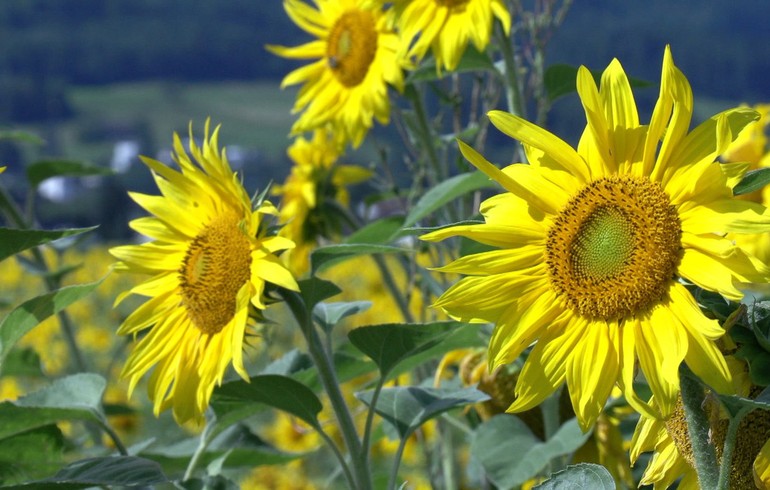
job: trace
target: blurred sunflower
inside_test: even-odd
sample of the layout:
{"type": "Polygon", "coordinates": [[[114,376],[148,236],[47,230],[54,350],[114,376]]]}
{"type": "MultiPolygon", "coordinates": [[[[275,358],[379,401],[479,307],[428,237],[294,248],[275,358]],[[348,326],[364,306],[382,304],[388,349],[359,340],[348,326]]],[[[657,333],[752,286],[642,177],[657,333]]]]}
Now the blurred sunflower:
{"type": "Polygon", "coordinates": [[[209,125],[207,120],[202,147],[195,144],[190,126],[190,157],[186,154],[178,134],[174,135],[174,159],[181,169],[180,173],[153,159],[143,158],[143,162],[151,169],[162,195],[154,196],[132,193],[131,197],[153,216],[136,219],[129,224],[134,230],[153,239],[149,243],[117,247],[109,251],[117,258],[116,271],[151,275],[149,279],[117,297],[116,304],[133,294],[150,298],[126,318],[117,333],[136,336],[140,331],[150,328],[149,333],[141,338],[126,362],[121,376],[130,379],[129,394],[133,391],[141,377],[155,365],[147,387],[156,415],[171,406],[176,421],[181,424],[189,420],[201,422],[215,384],[220,384],[230,361],[241,378],[248,379],[242,357],[244,337],[255,328],[251,319],[256,310],[265,309],[263,297],[266,282],[297,290],[295,279],[281,264],[275,253],[292,247],[293,243],[286,238],[266,235],[265,217],[278,212],[268,201],[259,202],[254,208],[237,175],[231,170],[224,151],[218,149],[218,126],[209,138],[209,125]]]}
{"type": "Polygon", "coordinates": [[[510,33],[511,19],[506,3],[502,0],[396,0],[395,4],[398,27],[402,37],[403,49],[408,50],[407,56],[421,60],[430,47],[435,58],[437,71],[446,69],[450,71],[456,69],[469,42],[472,42],[478,51],[484,51],[489,44],[495,18],[500,21],[506,34],[510,33]]]}
{"type": "Polygon", "coordinates": [[[292,112],[303,112],[291,129],[294,134],[332,124],[344,143],[351,141],[354,147],[359,146],[375,118],[382,124],[389,123],[390,109],[388,94],[388,84],[401,92],[403,85],[402,63],[398,56],[399,38],[389,25],[384,10],[373,6],[371,0],[315,0],[316,10],[301,0],[284,0],[284,7],[290,18],[301,28],[318,39],[296,47],[269,45],[267,49],[277,55],[288,58],[317,60],[291,72],[282,81],[282,87],[303,83],[292,112]]]}
{"type": "MultiPolygon", "coordinates": [[[[652,485],[655,490],[668,488],[681,477],[678,488],[682,490],[696,490],[700,488],[694,465],[694,459],[682,402],[680,397],[673,413],[666,421],[641,416],[633,436],[630,456],[633,464],[642,452],[653,451],[639,485],[652,485]]],[[[738,432],[731,462],[730,487],[745,489],[755,488],[770,489],[770,411],[754,410],[744,417],[738,427],[738,432]]],[[[720,415],[720,404],[714,396],[708,396],[703,404],[710,423],[710,437],[715,447],[717,459],[721,462],[728,421],[720,415]]],[[[735,392],[745,397],[757,396],[762,389],[751,385],[746,364],[728,355],[727,360],[732,375],[735,392]]]]}
{"type": "Polygon", "coordinates": [[[371,171],[357,166],[335,164],[340,154],[340,149],[329,132],[325,130],[316,130],[311,141],[298,136],[288,150],[288,154],[294,165],[284,184],[273,188],[273,193],[282,197],[281,207],[279,215],[280,221],[285,224],[279,234],[292,240],[297,246],[287,252],[283,257],[293,273],[298,276],[309,270],[309,255],[321,238],[332,238],[340,232],[342,225],[339,221],[339,210],[333,206],[347,207],[349,203],[349,195],[345,186],[359,183],[371,177],[371,171]]]}
{"type": "Polygon", "coordinates": [[[629,403],[637,410],[654,417],[665,417],[673,411],[679,384],[678,369],[682,361],[719,392],[731,391],[730,375],[722,355],[713,342],[725,333],[716,320],[707,319],[680,278],[734,300],[742,297],[741,283],[766,282],[770,270],[723,236],[725,232],[756,233],[770,229],[770,214],[763,205],[733,198],[732,190],[748,168],[746,164],[719,164],[714,161],[757,113],[740,107],[716,115],[688,133],[692,112],[692,90],[666,48],[659,96],[649,125],[641,125],[627,76],[616,59],[603,72],[600,91],[588,69],[580,67],[576,83],[588,123],[576,150],[554,135],[521,118],[494,110],[489,117],[498,129],[523,143],[530,164],[515,164],[500,170],[462,142],[460,147],[467,159],[509,192],[490,198],[480,205],[486,223],[451,226],[422,236],[431,242],[459,235],[500,249],[460,258],[438,270],[467,275],[436,300],[435,306],[464,321],[496,323],[489,347],[490,370],[512,361],[537,340],[522,369],[516,387],[517,400],[507,409],[515,413],[535,407],[566,381],[574,409],[584,431],[595,422],[617,381],[629,403]],[[657,409],[639,399],[632,386],[638,364],[658,402],[657,409]]]}
{"type": "Polygon", "coordinates": [[[0,173],[2,173],[6,170],[6,166],[2,166],[4,167],[0,167],[0,173]]]}
{"type": "MultiPolygon", "coordinates": [[[[751,169],[770,167],[770,152],[768,148],[767,127],[770,123],[768,115],[770,108],[770,104],[761,104],[753,107],[760,115],[759,120],[749,123],[722,155],[722,160],[728,162],[749,162],[751,169]]],[[[765,264],[770,264],[770,232],[756,235],[745,235],[733,234],[729,237],[734,240],[745,250],[753,254],[765,264]]],[[[770,201],[770,186],[766,186],[762,189],[740,196],[741,198],[763,203],[767,205],[770,201]]]]}

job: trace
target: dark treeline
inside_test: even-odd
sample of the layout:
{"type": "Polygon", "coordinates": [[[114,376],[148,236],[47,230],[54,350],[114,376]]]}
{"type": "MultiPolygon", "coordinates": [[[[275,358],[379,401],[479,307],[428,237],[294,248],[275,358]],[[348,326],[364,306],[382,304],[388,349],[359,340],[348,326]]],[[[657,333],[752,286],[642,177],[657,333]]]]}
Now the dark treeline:
{"type": "MultiPolygon", "coordinates": [[[[1,0],[0,11],[0,121],[17,122],[49,120],[70,115],[66,97],[66,85],[90,85],[142,80],[203,81],[223,80],[278,79],[297,65],[265,52],[265,43],[297,45],[310,39],[286,17],[279,0],[39,0],[1,0]]],[[[631,75],[650,80],[658,79],[663,45],[671,43],[678,65],[684,70],[699,95],[756,102],[770,99],[770,2],[763,0],[741,0],[722,2],[651,0],[647,2],[609,2],[597,0],[575,0],[565,22],[551,40],[547,55],[548,63],[565,62],[601,69],[616,55],[631,75]]]]}

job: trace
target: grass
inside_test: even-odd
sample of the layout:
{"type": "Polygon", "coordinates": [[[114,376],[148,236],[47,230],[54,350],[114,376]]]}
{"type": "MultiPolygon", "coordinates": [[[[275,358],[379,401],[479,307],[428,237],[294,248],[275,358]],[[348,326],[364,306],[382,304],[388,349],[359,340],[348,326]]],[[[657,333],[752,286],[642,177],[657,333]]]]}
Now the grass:
{"type": "Polygon", "coordinates": [[[216,124],[223,125],[220,140],[223,145],[238,145],[259,151],[268,160],[281,159],[290,142],[288,135],[293,119],[290,112],[295,96],[294,90],[281,91],[277,82],[228,82],[197,84],[188,84],[164,81],[89,87],[73,87],[69,95],[76,116],[43,133],[52,144],[45,151],[98,163],[110,160],[113,141],[84,137],[86,133],[102,128],[141,127],[155,147],[170,148],[172,132],[186,133],[189,122],[200,129],[208,116],[216,124]]]}

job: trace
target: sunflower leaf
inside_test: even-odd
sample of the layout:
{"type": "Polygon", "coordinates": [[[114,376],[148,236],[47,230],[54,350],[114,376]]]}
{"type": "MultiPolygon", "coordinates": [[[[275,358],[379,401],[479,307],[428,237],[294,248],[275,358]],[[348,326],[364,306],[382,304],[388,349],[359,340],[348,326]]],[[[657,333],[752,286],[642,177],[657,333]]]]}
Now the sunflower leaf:
{"type": "Polygon", "coordinates": [[[101,457],[89,458],[73,462],[59,471],[52,477],[6,488],[12,488],[22,490],[44,490],[48,489],[59,490],[73,490],[101,486],[146,486],[169,481],[157,463],[143,458],[132,456],[124,456],[122,457],[101,457]]]}
{"type": "Polygon", "coordinates": [[[322,409],[322,404],[312,390],[300,382],[288,377],[279,375],[258,375],[251,378],[249,382],[241,380],[226,383],[214,391],[211,404],[218,419],[223,417],[229,412],[238,411],[243,408],[253,407],[255,403],[264,404],[286,412],[299,418],[315,428],[320,428],[317,416],[322,409]]]}
{"type": "MultiPolygon", "coordinates": [[[[488,395],[473,387],[458,389],[442,389],[413,386],[402,386],[382,389],[376,402],[375,411],[393,425],[402,439],[407,437],[425,422],[446,411],[470,404],[482,402],[489,399],[488,395]]],[[[374,390],[356,393],[356,397],[366,404],[370,406],[374,394],[374,390]]]]}
{"type": "Polygon", "coordinates": [[[33,133],[25,131],[17,130],[0,130],[0,140],[6,140],[17,141],[34,145],[41,146],[46,143],[44,139],[37,135],[33,133]]]}
{"type": "Polygon", "coordinates": [[[412,250],[394,246],[380,244],[358,243],[346,243],[342,244],[332,245],[316,248],[311,254],[312,273],[314,274],[332,265],[357,256],[363,255],[405,253],[412,253],[412,250]]]}
{"type": "Polygon", "coordinates": [[[414,206],[406,218],[403,225],[405,227],[411,227],[421,219],[455,199],[471,192],[484,188],[494,188],[498,185],[487,176],[481,172],[475,171],[454,176],[440,183],[425,193],[414,206]]]}
{"type": "Polygon", "coordinates": [[[746,409],[753,410],[755,409],[770,410],[770,388],[765,388],[756,398],[752,399],[734,395],[724,395],[718,394],[719,399],[731,415],[734,416],[739,412],[746,409]]]}
{"type": "Polygon", "coordinates": [[[29,165],[26,170],[28,180],[33,187],[37,187],[41,183],[50,178],[60,176],[79,177],[99,175],[106,176],[114,173],[110,168],[93,165],[78,161],[68,160],[42,160],[29,165]]]}
{"type": "Polygon", "coordinates": [[[376,363],[384,378],[400,362],[410,357],[433,348],[457,329],[466,324],[449,321],[426,324],[388,324],[360,327],[349,332],[348,336],[352,344],[376,363]]]}
{"type": "Polygon", "coordinates": [[[471,452],[481,464],[494,484],[502,488],[508,488],[518,486],[540,473],[549,463],[554,458],[571,453],[584,444],[591,434],[583,434],[574,418],[562,425],[552,438],[544,442],[539,440],[519,417],[508,414],[502,414],[494,417],[483,424],[475,431],[471,444],[471,452]],[[510,457],[517,454],[515,458],[510,457]]]}
{"type": "Polygon", "coordinates": [[[494,64],[486,53],[469,46],[463,55],[457,67],[453,70],[449,71],[437,72],[435,58],[431,57],[425,58],[418,68],[410,73],[405,81],[407,83],[434,81],[445,77],[451,74],[472,71],[494,71],[494,64]]]}
{"type": "Polygon", "coordinates": [[[550,478],[532,489],[545,490],[554,490],[566,488],[577,489],[608,490],[614,490],[616,487],[613,477],[607,469],[601,465],[589,463],[580,463],[576,465],[570,465],[565,469],[552,474],[550,478]]]}
{"type": "Polygon", "coordinates": [[[345,239],[345,243],[372,244],[387,244],[401,235],[401,230],[404,220],[403,216],[390,216],[374,221],[364,226],[350,235],[345,239]]]}
{"type": "Polygon", "coordinates": [[[62,420],[88,420],[96,422],[102,422],[104,416],[101,408],[101,399],[106,386],[106,381],[102,376],[91,373],[80,373],[56,380],[52,384],[18,399],[17,401],[0,403],[0,419],[4,422],[0,427],[0,440],[62,420]]]}
{"type": "Polygon", "coordinates": [[[761,189],[769,183],[770,183],[770,168],[761,168],[747,172],[742,179],[733,189],[733,195],[737,196],[753,192],[761,189]]]}
{"type": "Polygon", "coordinates": [[[313,318],[328,334],[343,318],[363,312],[369,309],[372,305],[372,301],[353,301],[351,302],[335,302],[331,303],[323,302],[316,304],[313,310],[313,318]]]}
{"type": "Polygon", "coordinates": [[[16,435],[2,440],[0,444],[0,481],[7,484],[15,482],[23,475],[24,479],[41,478],[51,474],[63,465],[63,453],[65,445],[65,439],[60,429],[54,424],[48,424],[16,435]]]}
{"type": "MultiPolygon", "coordinates": [[[[543,82],[549,101],[552,102],[563,96],[568,95],[577,91],[577,87],[576,83],[578,71],[578,67],[565,64],[554,64],[546,69],[544,75],[543,82]]],[[[630,77],[629,82],[632,88],[636,87],[641,88],[653,85],[654,84],[648,81],[630,77]]],[[[601,81],[602,71],[590,70],[597,84],[601,81]]]]}
{"type": "Polygon", "coordinates": [[[91,231],[98,227],[94,226],[95,227],[54,230],[15,229],[0,227],[0,261],[27,249],[47,243],[61,238],[75,235],[91,231]]]}
{"type": "Polygon", "coordinates": [[[91,283],[64,287],[55,291],[33,298],[23,303],[10,312],[0,323],[0,372],[2,372],[4,360],[13,347],[24,335],[41,322],[50,316],[57,313],[73,303],[83,298],[93,291],[105,279],[103,278],[91,283]]]}

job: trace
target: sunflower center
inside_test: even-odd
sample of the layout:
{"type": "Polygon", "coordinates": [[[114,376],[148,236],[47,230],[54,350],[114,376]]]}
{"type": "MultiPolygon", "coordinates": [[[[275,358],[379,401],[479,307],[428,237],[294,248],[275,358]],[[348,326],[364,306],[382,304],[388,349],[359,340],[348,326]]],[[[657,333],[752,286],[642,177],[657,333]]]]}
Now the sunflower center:
{"type": "Polygon", "coordinates": [[[666,296],[670,283],[674,279],[681,252],[681,225],[677,212],[660,185],[647,179],[627,176],[610,176],[590,183],[571,199],[560,213],[549,230],[546,243],[546,258],[551,286],[570,308],[589,318],[608,320],[629,317],[643,312],[666,296]]]}
{"type": "Polygon", "coordinates": [[[250,277],[251,253],[250,242],[239,226],[238,220],[233,215],[223,215],[213,219],[190,244],[179,272],[180,287],[183,304],[192,323],[205,334],[215,334],[221,331],[235,314],[237,293],[250,277]]]}
{"type": "Polygon", "coordinates": [[[330,68],[340,83],[347,87],[353,87],[359,85],[364,79],[375,57],[377,46],[377,34],[374,17],[370,12],[361,10],[350,10],[339,17],[331,29],[327,42],[327,60],[330,68]]]}

